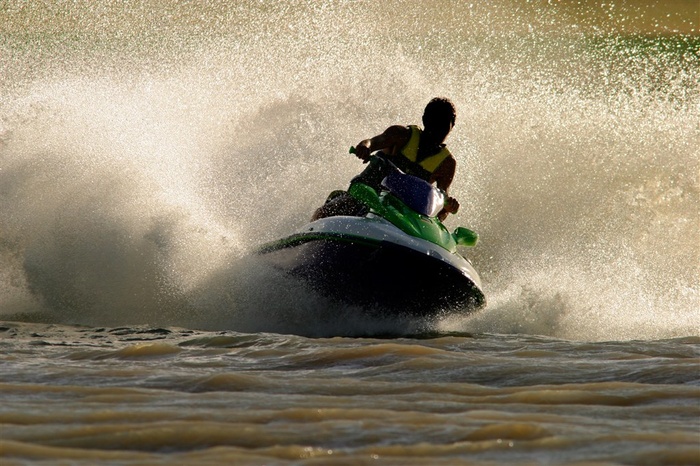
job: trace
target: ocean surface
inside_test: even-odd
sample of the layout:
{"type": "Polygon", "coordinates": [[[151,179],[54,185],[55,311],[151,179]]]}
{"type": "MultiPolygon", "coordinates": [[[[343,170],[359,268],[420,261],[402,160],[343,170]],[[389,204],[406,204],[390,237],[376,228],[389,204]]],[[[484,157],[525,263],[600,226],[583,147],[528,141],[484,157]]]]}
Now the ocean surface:
{"type": "Polygon", "coordinates": [[[492,2],[369,0],[195,2],[51,1],[0,1],[0,464],[459,465],[543,464],[560,465],[700,465],[700,6],[696,0],[591,2],[500,0],[492,2]],[[456,312],[431,320],[370,317],[260,263],[249,251],[302,226],[331,190],[342,189],[363,167],[347,148],[393,124],[419,124],[424,105],[434,96],[449,96],[457,106],[457,124],[447,141],[459,164],[451,192],[462,205],[446,226],[466,226],[481,234],[478,246],[462,250],[480,273],[489,305],[474,315],[456,312]]]}

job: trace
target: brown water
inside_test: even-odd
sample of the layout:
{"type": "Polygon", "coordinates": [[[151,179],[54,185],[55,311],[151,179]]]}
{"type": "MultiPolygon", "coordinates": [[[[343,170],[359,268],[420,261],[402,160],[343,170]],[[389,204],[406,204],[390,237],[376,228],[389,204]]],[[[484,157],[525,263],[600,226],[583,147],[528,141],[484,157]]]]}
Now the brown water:
{"type": "Polygon", "coordinates": [[[290,335],[205,332],[174,328],[91,328],[51,325],[4,323],[1,332],[0,382],[3,464],[39,463],[94,464],[573,464],[699,464],[700,413],[700,339],[696,337],[656,341],[580,343],[526,335],[439,335],[397,339],[345,338],[312,339],[290,335]]]}
{"type": "Polygon", "coordinates": [[[133,2],[0,1],[0,464],[642,464],[700,464],[700,9],[696,0],[595,2],[537,1],[345,1],[133,2]],[[478,247],[464,250],[482,276],[489,306],[473,317],[457,313],[430,322],[404,318],[371,319],[259,264],[248,252],[301,226],[331,190],[340,189],[362,168],[347,148],[393,124],[417,124],[426,101],[435,95],[448,95],[458,107],[457,125],[447,141],[459,164],[452,192],[463,206],[447,227],[466,226],[481,234],[478,247]]]}

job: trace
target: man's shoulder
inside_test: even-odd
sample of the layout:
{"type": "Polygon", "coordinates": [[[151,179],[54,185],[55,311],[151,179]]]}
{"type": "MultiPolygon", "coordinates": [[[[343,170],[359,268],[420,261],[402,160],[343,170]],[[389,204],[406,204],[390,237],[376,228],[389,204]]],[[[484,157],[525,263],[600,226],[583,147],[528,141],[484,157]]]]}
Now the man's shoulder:
{"type": "Polygon", "coordinates": [[[452,159],[452,161],[455,161],[454,157],[450,150],[445,143],[440,145],[440,150],[439,152],[444,154],[444,159],[447,160],[452,159]]]}
{"type": "Polygon", "coordinates": [[[412,132],[411,128],[408,126],[397,125],[393,125],[385,130],[384,135],[391,143],[395,145],[399,144],[402,145],[408,142],[411,136],[412,132]]]}
{"type": "Polygon", "coordinates": [[[387,133],[398,135],[404,135],[402,136],[410,135],[412,131],[412,126],[408,125],[392,125],[384,132],[387,133]]]}

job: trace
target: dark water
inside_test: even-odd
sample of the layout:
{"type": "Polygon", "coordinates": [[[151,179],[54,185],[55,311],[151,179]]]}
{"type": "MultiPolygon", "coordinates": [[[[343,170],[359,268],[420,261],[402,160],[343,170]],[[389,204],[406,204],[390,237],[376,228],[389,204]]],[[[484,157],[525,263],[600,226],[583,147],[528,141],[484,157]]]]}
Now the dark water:
{"type": "Polygon", "coordinates": [[[0,408],[0,456],[3,464],[366,464],[700,464],[700,148],[700,10],[696,1],[554,2],[371,1],[279,2],[0,2],[0,408]],[[481,273],[489,305],[475,316],[452,315],[428,322],[402,318],[373,320],[313,292],[248,257],[248,250],[300,227],[331,190],[342,188],[361,168],[346,148],[394,123],[418,123],[424,104],[436,94],[451,97],[458,109],[457,125],[447,141],[459,164],[452,191],[463,206],[447,227],[465,226],[480,232],[480,245],[463,251],[481,273]]]}

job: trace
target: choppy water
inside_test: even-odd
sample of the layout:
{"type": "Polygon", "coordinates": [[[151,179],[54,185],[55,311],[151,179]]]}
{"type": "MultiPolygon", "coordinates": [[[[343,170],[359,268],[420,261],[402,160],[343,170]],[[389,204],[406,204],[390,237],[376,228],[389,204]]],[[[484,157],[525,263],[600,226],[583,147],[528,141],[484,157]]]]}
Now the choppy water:
{"type": "Polygon", "coordinates": [[[0,2],[0,320],[0,457],[3,463],[384,464],[700,464],[700,364],[700,8],[695,1],[559,2],[360,1],[116,2],[0,2]],[[435,95],[449,96],[457,106],[459,120],[448,142],[459,163],[453,190],[463,207],[447,226],[465,225],[481,233],[478,247],[464,251],[482,275],[490,305],[477,316],[451,315],[432,323],[405,319],[370,320],[258,264],[246,251],[301,226],[330,190],[342,188],[360,168],[347,147],[396,123],[416,124],[427,101],[435,95]]]}
{"type": "Polygon", "coordinates": [[[653,341],[578,343],[534,336],[496,335],[447,335],[410,339],[318,339],[262,333],[204,332],[173,328],[90,328],[11,323],[1,328],[2,455],[9,461],[61,461],[72,464],[374,464],[698,464],[700,418],[700,337],[653,341]]]}

